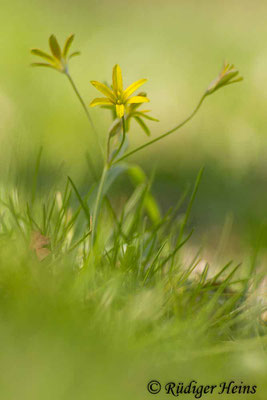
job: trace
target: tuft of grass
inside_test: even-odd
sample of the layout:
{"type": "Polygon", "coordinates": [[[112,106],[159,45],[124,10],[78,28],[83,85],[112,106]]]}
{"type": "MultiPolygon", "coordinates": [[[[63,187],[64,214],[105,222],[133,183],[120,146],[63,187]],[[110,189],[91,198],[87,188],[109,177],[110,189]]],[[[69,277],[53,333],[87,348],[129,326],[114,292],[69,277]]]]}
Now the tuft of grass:
{"type": "Polygon", "coordinates": [[[264,375],[267,371],[264,355],[266,348],[266,327],[260,317],[264,306],[256,299],[261,280],[250,268],[230,262],[218,268],[207,265],[200,271],[200,251],[193,255],[191,261],[184,263],[183,256],[191,233],[188,223],[202,172],[200,171],[191,196],[186,196],[188,204],[185,215],[179,213],[180,202],[156,221],[152,218],[147,201],[151,196],[149,180],[141,179],[119,213],[115,210],[107,190],[99,218],[97,241],[92,245],[90,221],[90,205],[95,197],[95,187],[82,196],[73,181],[69,178],[62,192],[49,192],[45,201],[36,198],[34,207],[30,207],[27,197],[23,197],[14,189],[10,194],[1,189],[0,214],[0,333],[2,348],[0,359],[1,370],[5,371],[0,380],[3,398],[40,399],[54,398],[65,399],[91,397],[97,399],[150,398],[145,386],[152,376],[163,382],[177,380],[186,382],[192,378],[205,384],[218,383],[227,380],[247,381],[258,386],[257,399],[262,399],[266,389],[264,375]],[[49,239],[43,246],[49,250],[41,262],[36,249],[31,243],[33,231],[49,239]]]}

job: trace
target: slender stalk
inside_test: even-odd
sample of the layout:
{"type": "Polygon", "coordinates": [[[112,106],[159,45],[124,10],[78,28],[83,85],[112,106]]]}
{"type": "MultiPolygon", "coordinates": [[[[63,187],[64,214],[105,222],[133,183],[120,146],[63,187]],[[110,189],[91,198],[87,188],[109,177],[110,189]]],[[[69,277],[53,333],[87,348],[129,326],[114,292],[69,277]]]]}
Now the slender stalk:
{"type": "Polygon", "coordinates": [[[106,158],[107,156],[107,162],[109,162],[110,154],[110,146],[111,136],[109,133],[107,144],[107,153],[106,158]]]}
{"type": "Polygon", "coordinates": [[[95,206],[93,218],[92,237],[92,243],[94,243],[96,231],[98,216],[101,207],[101,203],[103,194],[103,189],[107,173],[112,166],[113,165],[113,161],[120,152],[123,145],[125,141],[126,136],[126,132],[125,119],[123,115],[122,120],[122,128],[123,134],[121,142],[111,161],[109,163],[109,156],[110,138],[108,139],[107,150],[107,160],[104,166],[101,178],[98,189],[95,206]]]}
{"type": "Polygon", "coordinates": [[[101,153],[101,154],[104,158],[104,154],[103,149],[101,145],[97,131],[94,124],[87,107],[76,86],[71,76],[67,70],[65,73],[65,74],[67,77],[82,106],[84,110],[88,120],[94,132],[97,139],[98,145],[100,149],[101,153]]]}
{"type": "Polygon", "coordinates": [[[112,158],[110,162],[112,164],[116,157],[120,152],[122,148],[125,141],[126,135],[126,133],[125,118],[123,115],[122,120],[122,130],[123,134],[121,142],[119,147],[112,158]]]}
{"type": "Polygon", "coordinates": [[[103,193],[103,189],[107,173],[109,169],[109,168],[108,164],[105,164],[105,165],[102,172],[101,178],[98,189],[97,194],[96,200],[93,217],[92,230],[92,244],[94,243],[96,230],[98,218],[98,215],[100,210],[102,197],[103,193]]]}
{"type": "Polygon", "coordinates": [[[206,94],[204,94],[201,98],[197,106],[191,114],[181,123],[169,131],[150,141],[144,144],[129,152],[115,161],[113,164],[117,163],[127,158],[137,152],[153,144],[162,139],[181,128],[182,127],[193,118],[198,111],[204,100],[206,96],[206,94]]]}

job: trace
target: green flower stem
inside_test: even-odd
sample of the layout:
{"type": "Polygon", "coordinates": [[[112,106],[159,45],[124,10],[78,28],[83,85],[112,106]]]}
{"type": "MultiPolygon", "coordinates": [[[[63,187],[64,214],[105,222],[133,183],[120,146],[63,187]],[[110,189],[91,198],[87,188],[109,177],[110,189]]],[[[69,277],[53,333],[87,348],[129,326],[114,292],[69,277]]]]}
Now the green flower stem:
{"type": "Polygon", "coordinates": [[[93,218],[92,237],[92,243],[94,243],[96,231],[99,212],[100,211],[103,194],[103,189],[107,174],[109,170],[112,166],[113,165],[113,161],[119,153],[125,141],[126,136],[126,132],[125,119],[123,115],[122,120],[122,128],[123,134],[121,142],[118,148],[111,161],[109,161],[109,154],[110,138],[108,140],[107,148],[108,146],[107,155],[107,160],[104,166],[101,178],[98,189],[95,206],[93,218]]]}
{"type": "Polygon", "coordinates": [[[93,217],[92,230],[92,244],[94,243],[96,231],[97,224],[99,212],[100,210],[103,192],[104,184],[106,179],[107,173],[110,167],[108,164],[105,164],[104,168],[103,169],[100,182],[98,188],[96,200],[93,217]]]}
{"type": "Polygon", "coordinates": [[[176,131],[182,127],[193,118],[198,111],[204,100],[207,95],[206,92],[201,98],[197,106],[191,114],[181,123],[169,131],[152,140],[129,152],[114,162],[114,164],[119,162],[127,158],[137,152],[149,146],[166,137],[172,133],[176,131]]]}
{"type": "Polygon", "coordinates": [[[104,158],[104,154],[103,149],[101,145],[97,131],[90,115],[87,107],[76,86],[71,76],[67,70],[65,73],[65,75],[66,75],[80,102],[84,110],[88,120],[94,132],[97,139],[98,145],[100,149],[101,153],[101,154],[104,158]]]}
{"type": "Polygon", "coordinates": [[[109,134],[107,144],[107,163],[109,163],[110,153],[110,148],[111,134],[109,134]]]}
{"type": "Polygon", "coordinates": [[[123,134],[121,142],[119,147],[112,158],[112,161],[111,159],[110,164],[113,164],[113,162],[118,154],[119,154],[125,141],[126,135],[126,131],[125,118],[123,115],[122,120],[122,130],[123,134]]]}

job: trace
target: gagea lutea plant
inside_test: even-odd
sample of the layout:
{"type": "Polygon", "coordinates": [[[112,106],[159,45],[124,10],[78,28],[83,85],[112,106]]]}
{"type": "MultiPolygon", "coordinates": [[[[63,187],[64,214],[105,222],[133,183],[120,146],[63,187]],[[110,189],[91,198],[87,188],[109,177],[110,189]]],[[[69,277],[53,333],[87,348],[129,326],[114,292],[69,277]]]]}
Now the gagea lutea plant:
{"type": "MultiPolygon", "coordinates": [[[[240,82],[243,78],[239,76],[239,71],[232,65],[224,62],[224,66],[219,74],[211,83],[204,92],[192,113],[183,121],[179,123],[173,128],[138,147],[127,152],[128,144],[128,136],[129,132],[132,128],[131,119],[135,120],[149,137],[151,131],[145,122],[152,121],[158,122],[157,119],[149,115],[150,110],[142,109],[142,106],[150,101],[145,92],[140,92],[136,94],[137,90],[146,83],[147,79],[142,78],[124,88],[121,69],[118,64],[113,67],[112,82],[111,86],[91,79],[91,84],[105,97],[98,97],[91,101],[90,107],[100,106],[104,109],[112,110],[113,122],[107,134],[106,151],[101,153],[104,154],[104,161],[103,168],[95,199],[92,216],[90,214],[90,221],[92,218],[91,243],[91,248],[93,247],[97,234],[97,230],[98,218],[104,195],[105,197],[104,188],[107,177],[113,175],[115,165],[119,164],[123,166],[123,171],[132,168],[129,164],[121,163],[132,155],[153,144],[161,140],[180,129],[194,117],[207,97],[211,95],[218,90],[224,87],[234,83],[240,82]]],[[[75,56],[80,55],[77,51],[70,53],[70,48],[74,38],[73,34],[67,38],[62,50],[54,34],[49,37],[50,54],[38,49],[31,49],[32,54],[41,57],[45,62],[31,64],[34,66],[47,67],[60,72],[66,76],[70,82],[80,102],[93,129],[95,135],[98,135],[85,102],[81,96],[69,72],[69,61],[75,56]]],[[[77,195],[80,196],[75,187],[74,183],[70,180],[77,195]]],[[[99,137],[97,142],[100,144],[99,137]]]]}

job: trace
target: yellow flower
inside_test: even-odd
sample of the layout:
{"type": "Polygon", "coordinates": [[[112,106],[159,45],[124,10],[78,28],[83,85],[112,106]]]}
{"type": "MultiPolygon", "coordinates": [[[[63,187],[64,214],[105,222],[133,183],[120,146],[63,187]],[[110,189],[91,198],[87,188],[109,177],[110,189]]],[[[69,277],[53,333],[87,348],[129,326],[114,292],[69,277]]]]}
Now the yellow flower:
{"type": "Polygon", "coordinates": [[[70,54],[69,53],[70,48],[72,43],[74,39],[74,34],[71,34],[66,40],[63,49],[61,49],[55,36],[51,35],[49,39],[49,43],[51,54],[49,54],[39,49],[32,49],[31,52],[32,54],[40,57],[47,61],[46,63],[32,63],[32,66],[36,66],[47,67],[52,68],[59,71],[59,72],[66,73],[68,72],[68,63],[71,58],[80,54],[80,52],[76,51],[70,54]]]}
{"type": "Polygon", "coordinates": [[[119,65],[115,65],[113,69],[113,85],[111,89],[106,85],[96,81],[91,81],[91,84],[98,90],[107,97],[101,98],[96,98],[91,102],[90,107],[99,106],[105,106],[114,105],[116,108],[116,113],[118,118],[122,118],[125,113],[125,106],[132,104],[139,104],[149,102],[148,98],[144,96],[136,96],[130,97],[135,91],[147,81],[146,79],[142,79],[137,81],[130,85],[127,89],[123,90],[123,83],[121,70],[119,65]]]}
{"type": "MultiPolygon", "coordinates": [[[[148,136],[150,136],[150,130],[144,121],[144,119],[156,122],[159,122],[159,120],[149,115],[150,110],[141,110],[138,108],[142,105],[140,104],[131,104],[125,107],[125,122],[126,132],[130,131],[130,123],[133,118],[140,126],[146,134],[148,136]]],[[[122,127],[120,118],[116,118],[116,112],[115,115],[113,113],[114,121],[109,131],[109,134],[111,137],[115,135],[120,132],[122,127]]],[[[113,111],[114,107],[115,106],[111,105],[107,106],[103,106],[103,108],[109,109],[113,111]]],[[[140,96],[145,97],[147,96],[145,92],[142,92],[137,95],[140,96]]]]}
{"type": "Polygon", "coordinates": [[[208,95],[225,86],[231,84],[239,82],[243,80],[243,77],[237,77],[239,73],[239,71],[235,68],[233,64],[230,64],[226,62],[225,61],[222,69],[220,73],[216,79],[212,81],[208,88],[207,87],[206,94],[208,95]]]}

